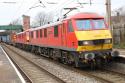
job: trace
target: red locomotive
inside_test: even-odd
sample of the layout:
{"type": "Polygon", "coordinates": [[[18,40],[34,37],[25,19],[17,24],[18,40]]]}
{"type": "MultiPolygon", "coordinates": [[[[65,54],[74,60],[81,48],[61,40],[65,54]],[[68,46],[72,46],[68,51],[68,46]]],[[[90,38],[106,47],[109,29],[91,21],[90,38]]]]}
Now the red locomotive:
{"type": "Polygon", "coordinates": [[[87,64],[91,66],[91,67],[100,66],[104,63],[109,61],[112,57],[111,53],[112,51],[112,37],[109,29],[105,22],[103,17],[95,13],[79,13],[77,14],[57,22],[45,25],[40,27],[34,28],[32,28],[28,30],[17,34],[16,37],[17,37],[16,42],[16,46],[45,56],[50,57],[56,60],[58,59],[62,61],[63,63],[68,64],[73,64],[77,67],[82,66],[80,65],[87,64]]]}

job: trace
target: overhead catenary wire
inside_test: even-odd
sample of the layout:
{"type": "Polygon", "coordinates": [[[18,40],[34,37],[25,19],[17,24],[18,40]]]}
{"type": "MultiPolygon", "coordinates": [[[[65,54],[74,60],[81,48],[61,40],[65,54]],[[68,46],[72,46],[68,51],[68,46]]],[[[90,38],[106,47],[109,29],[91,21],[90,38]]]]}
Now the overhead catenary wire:
{"type": "Polygon", "coordinates": [[[57,6],[52,9],[50,9],[52,10],[46,13],[55,12],[61,11],[60,12],[55,14],[55,16],[59,16],[57,15],[61,12],[62,14],[62,11],[65,6],[70,4],[74,2],[76,0],[68,0],[70,1],[65,1],[61,3],[61,4],[57,6]]]}
{"type": "MultiPolygon", "coordinates": [[[[43,3],[42,4],[44,3],[39,0],[39,2],[34,3],[31,7],[26,10],[22,15],[28,12],[34,7],[35,7],[36,4],[41,3],[39,4],[43,3]]],[[[21,4],[16,12],[17,14],[19,10],[20,12],[21,7],[24,7],[22,6],[23,4],[21,4]]],[[[13,18],[17,17],[16,16],[16,14],[12,17],[13,18]]],[[[16,18],[19,19],[21,17],[19,16],[16,18]]],[[[39,5],[38,5],[39,7],[41,6],[39,5]]],[[[24,0],[23,1],[24,4],[24,0]]],[[[65,2],[64,1],[64,3],[65,3],[65,2]]],[[[63,4],[62,3],[62,5],[63,5],[63,4]]],[[[45,8],[45,5],[44,6],[45,8]]],[[[37,6],[36,5],[36,7],[37,7],[37,6]]],[[[14,20],[15,19],[13,19],[13,20],[14,20]]]]}
{"type": "MultiPolygon", "coordinates": [[[[16,15],[15,13],[12,18],[11,23],[15,18],[16,16],[17,13],[18,14],[18,11],[20,13],[22,6],[23,8],[24,0],[21,2],[21,4],[18,8],[16,12],[15,11],[16,15]]],[[[22,17],[22,15],[28,12],[29,12],[30,8],[29,10],[29,6],[28,9],[21,14],[21,16],[18,16],[16,19],[18,19],[22,17]]],[[[33,6],[38,3],[37,1],[37,3],[33,3],[32,6],[33,6]]]]}
{"type": "Polygon", "coordinates": [[[83,4],[81,4],[81,2],[78,0],[77,0],[78,4],[80,4],[80,5],[83,9],[83,4]]]}
{"type": "MultiPolygon", "coordinates": [[[[53,6],[51,9],[52,9],[47,11],[47,13],[56,12],[55,15],[59,15],[59,13],[61,13],[62,10],[66,6],[72,3],[77,1],[79,4],[83,6],[83,4],[89,4],[89,3],[83,3],[78,0],[69,0],[67,1],[67,0],[64,1],[56,6],[53,6]],[[60,11],[59,13],[57,13],[58,11],[60,11]]],[[[37,2],[35,3],[31,7],[28,7],[28,9],[26,11],[24,11],[24,13],[21,14],[25,14],[28,13],[32,9],[37,7],[43,7],[44,8],[44,7],[47,8],[47,6],[45,5],[45,3],[48,3],[47,1],[44,0],[44,4],[42,0],[37,0],[37,2]],[[41,5],[36,5],[40,3],[41,5]]],[[[96,4],[96,3],[93,3],[91,2],[91,4],[96,4]]],[[[20,11],[21,8],[20,9],[18,9],[20,11]]],[[[16,17],[16,15],[14,15],[16,17]]],[[[22,6],[21,6],[22,7],[22,6]]],[[[18,11],[17,11],[18,12],[18,11]]],[[[20,16],[19,17],[20,17],[20,16]]]]}
{"type": "Polygon", "coordinates": [[[18,2],[10,2],[6,1],[8,2],[0,2],[0,3],[9,4],[16,4],[18,2]]]}
{"type": "MultiPolygon", "coordinates": [[[[58,5],[53,8],[49,11],[46,13],[50,13],[54,11],[55,12],[61,11],[65,6],[70,4],[76,1],[74,0],[69,0],[67,1],[67,0],[58,5]]],[[[32,9],[38,7],[43,7],[39,5],[36,5],[38,3],[36,3],[34,4],[23,13],[24,14],[28,12],[32,9]],[[34,6],[35,4],[36,6],[34,6]]],[[[39,0],[40,5],[41,3],[45,8],[45,6],[42,1],[39,0]]],[[[58,15],[58,14],[59,13],[55,14],[58,15]]]]}
{"type": "Polygon", "coordinates": [[[17,13],[13,15],[12,17],[12,21],[15,19],[16,15],[17,14],[18,14],[19,11],[20,13],[20,9],[23,7],[24,1],[25,0],[23,0],[17,9],[16,12],[14,13],[17,13]]]}
{"type": "Polygon", "coordinates": [[[46,7],[41,0],[39,0],[39,3],[43,5],[43,7],[46,7]]]}

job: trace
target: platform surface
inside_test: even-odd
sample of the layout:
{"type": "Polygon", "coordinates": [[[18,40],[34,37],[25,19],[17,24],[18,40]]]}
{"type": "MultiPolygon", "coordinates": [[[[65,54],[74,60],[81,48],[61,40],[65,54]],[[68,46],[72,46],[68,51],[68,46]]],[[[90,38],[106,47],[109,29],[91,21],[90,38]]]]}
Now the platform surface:
{"type": "Polygon", "coordinates": [[[23,81],[25,80],[20,77],[23,77],[19,75],[22,75],[18,72],[20,71],[17,71],[15,67],[14,68],[13,64],[8,58],[5,52],[5,50],[4,52],[1,46],[0,47],[0,83],[26,83],[23,81]]]}

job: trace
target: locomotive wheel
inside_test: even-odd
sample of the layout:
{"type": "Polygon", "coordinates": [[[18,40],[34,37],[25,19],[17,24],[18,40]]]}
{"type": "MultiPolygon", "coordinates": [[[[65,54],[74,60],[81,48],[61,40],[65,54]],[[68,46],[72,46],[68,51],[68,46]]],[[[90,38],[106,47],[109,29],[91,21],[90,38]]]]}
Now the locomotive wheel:
{"type": "Polygon", "coordinates": [[[73,66],[77,68],[79,67],[79,54],[75,52],[72,52],[73,62],[73,66]]]}
{"type": "Polygon", "coordinates": [[[53,51],[54,50],[50,49],[49,54],[50,58],[54,59],[53,58],[53,51]]]}
{"type": "Polygon", "coordinates": [[[50,51],[50,56],[52,59],[57,61],[58,60],[59,52],[58,54],[57,50],[54,50],[54,49],[50,51]]]}
{"type": "Polygon", "coordinates": [[[68,53],[68,62],[69,60],[68,64],[73,65],[74,63],[74,59],[73,55],[70,54],[72,53],[68,53]]]}
{"type": "Polygon", "coordinates": [[[64,64],[68,64],[67,52],[61,52],[61,62],[64,64]]]}
{"type": "Polygon", "coordinates": [[[67,62],[66,58],[61,58],[61,62],[64,64],[67,64],[67,62]]]}
{"type": "Polygon", "coordinates": [[[33,54],[34,52],[34,46],[32,46],[31,51],[33,54]]]}
{"type": "Polygon", "coordinates": [[[102,68],[102,62],[101,58],[97,58],[99,59],[96,59],[96,64],[97,68],[100,68],[98,69],[102,68]]]}

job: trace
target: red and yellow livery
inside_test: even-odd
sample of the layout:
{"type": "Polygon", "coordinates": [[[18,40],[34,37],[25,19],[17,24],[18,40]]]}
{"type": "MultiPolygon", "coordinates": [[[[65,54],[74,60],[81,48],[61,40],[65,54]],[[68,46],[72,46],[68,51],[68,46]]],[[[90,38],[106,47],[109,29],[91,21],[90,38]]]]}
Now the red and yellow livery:
{"type": "Polygon", "coordinates": [[[99,66],[103,64],[105,62],[111,60],[109,59],[113,57],[111,56],[112,48],[112,37],[109,29],[105,22],[103,17],[97,14],[93,13],[79,13],[77,14],[60,21],[35,28],[32,28],[28,30],[17,34],[16,45],[27,50],[47,56],[57,60],[58,59],[62,61],[64,63],[71,64],[75,64],[76,67],[80,66],[84,64],[89,64],[92,66],[99,66]]]}

